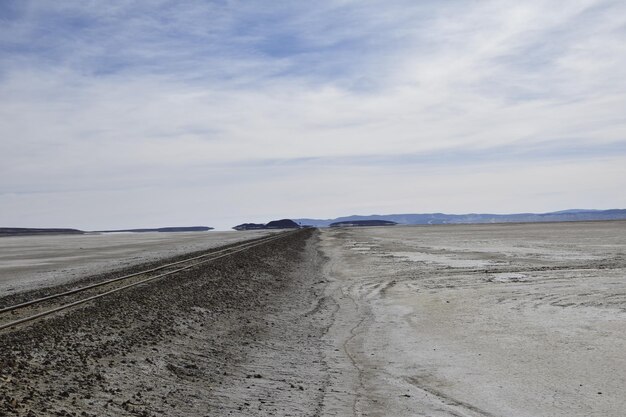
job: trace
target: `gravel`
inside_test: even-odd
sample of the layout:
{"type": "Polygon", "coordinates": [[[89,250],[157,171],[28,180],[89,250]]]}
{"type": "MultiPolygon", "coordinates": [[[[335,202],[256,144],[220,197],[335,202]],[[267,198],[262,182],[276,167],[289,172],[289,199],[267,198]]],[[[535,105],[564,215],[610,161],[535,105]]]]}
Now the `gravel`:
{"type": "Polygon", "coordinates": [[[16,331],[0,334],[0,415],[33,416],[101,416],[134,415],[141,416],[266,415],[290,408],[293,415],[310,415],[309,411],[319,406],[325,387],[322,336],[330,323],[330,308],[319,301],[324,284],[317,273],[323,260],[314,246],[318,235],[310,229],[297,234],[159,281],[99,300],[90,305],[16,331]]]}

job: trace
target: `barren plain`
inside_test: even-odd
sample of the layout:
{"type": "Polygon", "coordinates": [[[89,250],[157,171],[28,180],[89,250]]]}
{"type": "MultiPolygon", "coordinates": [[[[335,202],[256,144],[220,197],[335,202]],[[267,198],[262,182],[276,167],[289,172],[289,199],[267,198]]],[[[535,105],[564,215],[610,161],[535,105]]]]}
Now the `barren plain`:
{"type": "Polygon", "coordinates": [[[353,389],[352,410],[338,408],[336,415],[439,416],[622,416],[626,413],[626,228],[626,222],[599,222],[595,223],[574,223],[405,227],[332,230],[322,232],[322,248],[329,258],[325,273],[333,280],[327,291],[342,307],[328,336],[345,352],[342,362],[352,364],[353,376],[346,378],[347,372],[335,380],[338,387],[351,381],[353,389]]]}
{"type": "Polygon", "coordinates": [[[142,233],[92,233],[81,235],[53,235],[0,237],[0,294],[6,294],[33,288],[39,288],[60,284],[89,275],[110,271],[195,251],[204,250],[266,235],[272,231],[220,232],[189,232],[167,233],[150,232],[142,233]]]}
{"type": "Polygon", "coordinates": [[[626,221],[611,222],[350,228],[303,230],[299,234],[164,280],[27,327],[0,335],[0,414],[15,415],[268,416],[416,416],[454,417],[625,416],[626,406],[626,221]]]}

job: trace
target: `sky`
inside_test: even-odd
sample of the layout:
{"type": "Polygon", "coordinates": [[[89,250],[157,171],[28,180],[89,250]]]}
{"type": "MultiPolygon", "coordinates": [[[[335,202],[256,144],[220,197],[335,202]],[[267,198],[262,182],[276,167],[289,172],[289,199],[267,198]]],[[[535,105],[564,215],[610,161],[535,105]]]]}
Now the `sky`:
{"type": "Polygon", "coordinates": [[[543,212],[575,208],[626,208],[626,2],[620,0],[520,1],[439,0],[201,1],[1,0],[0,5],[0,227],[72,227],[88,230],[119,228],[204,225],[225,229],[244,222],[264,222],[279,218],[331,218],[350,214],[543,212]]]}

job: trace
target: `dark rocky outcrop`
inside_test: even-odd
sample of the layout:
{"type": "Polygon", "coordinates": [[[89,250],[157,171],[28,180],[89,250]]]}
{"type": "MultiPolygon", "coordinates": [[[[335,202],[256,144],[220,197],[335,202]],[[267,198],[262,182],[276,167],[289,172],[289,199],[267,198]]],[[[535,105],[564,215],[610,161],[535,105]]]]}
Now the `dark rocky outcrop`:
{"type": "Polygon", "coordinates": [[[241,231],[246,230],[251,230],[274,229],[297,229],[302,227],[292,220],[289,219],[273,220],[266,224],[248,223],[241,224],[232,228],[235,230],[241,231]]]}
{"type": "Polygon", "coordinates": [[[256,230],[265,229],[265,224],[249,223],[243,223],[232,228],[235,230],[241,231],[248,230],[256,230]]]}
{"type": "Polygon", "coordinates": [[[296,229],[301,227],[298,224],[292,220],[288,219],[282,219],[280,220],[271,221],[265,225],[266,230],[267,229],[292,229],[290,228],[296,229]]]}

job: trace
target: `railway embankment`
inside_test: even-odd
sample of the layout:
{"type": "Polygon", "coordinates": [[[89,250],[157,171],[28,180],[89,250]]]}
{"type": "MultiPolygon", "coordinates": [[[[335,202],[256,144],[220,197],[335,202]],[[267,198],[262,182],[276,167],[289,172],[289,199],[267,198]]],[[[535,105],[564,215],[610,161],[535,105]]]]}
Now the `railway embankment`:
{"type": "Polygon", "coordinates": [[[317,232],[309,228],[249,249],[157,280],[103,297],[69,311],[14,329],[5,329],[0,334],[0,415],[33,416],[107,416],[269,415],[288,405],[295,413],[315,410],[321,402],[327,385],[322,339],[331,321],[331,307],[324,305],[322,295],[325,283],[320,274],[323,259],[316,249],[317,232]]]}

